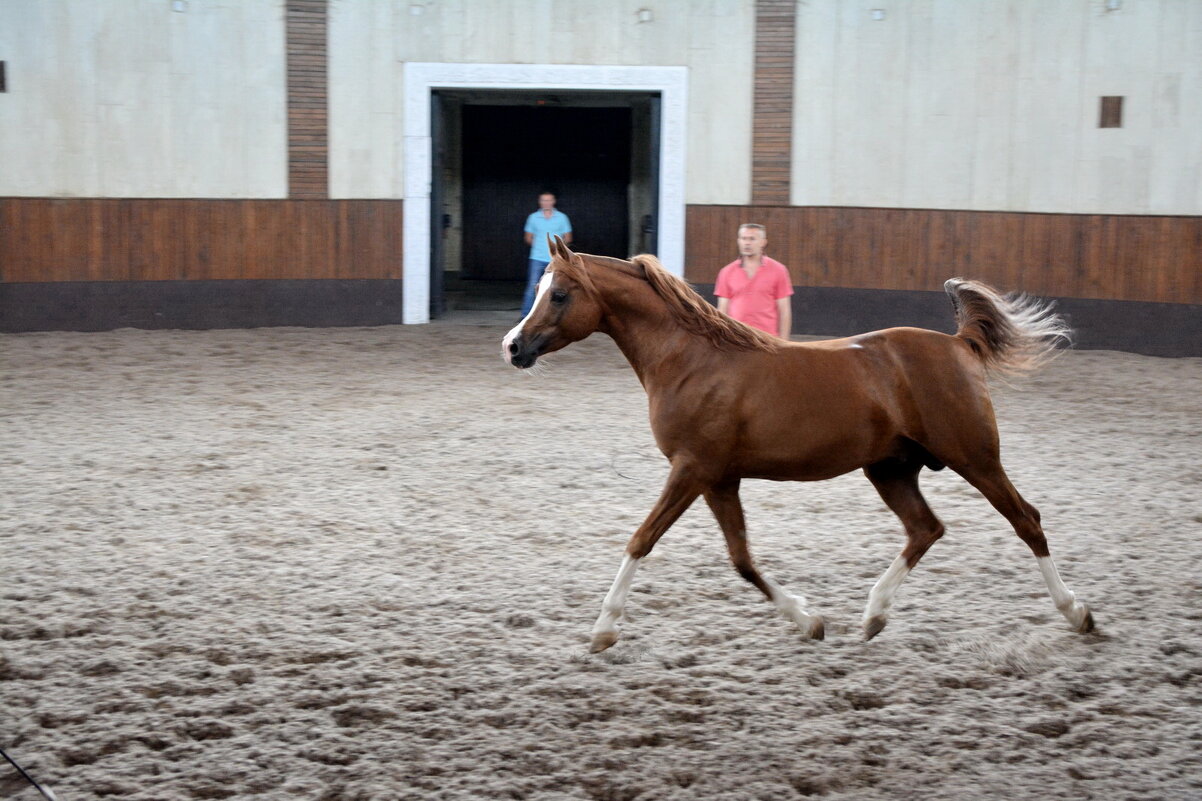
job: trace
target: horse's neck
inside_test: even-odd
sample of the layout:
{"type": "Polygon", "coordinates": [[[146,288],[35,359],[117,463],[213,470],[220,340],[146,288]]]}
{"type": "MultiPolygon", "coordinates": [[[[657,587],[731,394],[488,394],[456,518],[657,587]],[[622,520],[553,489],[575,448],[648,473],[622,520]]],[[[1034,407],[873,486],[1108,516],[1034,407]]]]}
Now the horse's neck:
{"type": "Polygon", "coordinates": [[[612,337],[635,371],[644,387],[649,391],[664,381],[670,382],[677,373],[695,363],[714,348],[702,338],[688,332],[675,318],[665,303],[645,281],[634,279],[627,287],[624,280],[618,290],[609,292],[606,298],[609,312],[600,329],[612,337]],[[696,359],[688,358],[695,353],[696,359]]]}

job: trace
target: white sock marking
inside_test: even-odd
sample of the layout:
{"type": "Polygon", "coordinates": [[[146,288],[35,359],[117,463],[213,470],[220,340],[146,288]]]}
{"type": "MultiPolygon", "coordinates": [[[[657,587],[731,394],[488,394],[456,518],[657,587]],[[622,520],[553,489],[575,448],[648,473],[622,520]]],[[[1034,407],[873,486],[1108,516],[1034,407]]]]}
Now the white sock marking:
{"type": "Polygon", "coordinates": [[[1075,593],[1068,588],[1060,577],[1051,556],[1037,557],[1038,565],[1055,605],[1064,616],[1076,629],[1083,624],[1088,613],[1087,607],[1082,603],[1076,601],[1075,593]]]}
{"type": "Polygon", "coordinates": [[[865,621],[878,616],[885,616],[893,603],[894,596],[910,571],[905,558],[899,554],[872,588],[864,615],[865,621]]]}
{"type": "Polygon", "coordinates": [[[792,594],[765,576],[764,581],[768,586],[774,603],[782,614],[788,619],[794,622],[808,634],[814,623],[813,617],[806,611],[807,602],[804,596],[792,594]]]}
{"type": "Polygon", "coordinates": [[[611,632],[617,634],[617,622],[621,617],[634,576],[637,570],[639,560],[625,554],[621,565],[613,583],[603,602],[601,613],[594,626],[592,632],[594,636],[600,633],[611,632]]]}

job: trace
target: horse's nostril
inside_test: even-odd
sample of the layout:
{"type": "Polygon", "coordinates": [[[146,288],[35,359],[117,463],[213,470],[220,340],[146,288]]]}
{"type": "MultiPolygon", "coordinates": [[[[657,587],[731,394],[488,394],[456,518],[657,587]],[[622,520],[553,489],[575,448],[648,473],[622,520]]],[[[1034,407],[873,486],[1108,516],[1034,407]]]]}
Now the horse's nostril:
{"type": "Polygon", "coordinates": [[[511,355],[517,355],[519,349],[516,343],[510,343],[508,350],[511,355]]]}

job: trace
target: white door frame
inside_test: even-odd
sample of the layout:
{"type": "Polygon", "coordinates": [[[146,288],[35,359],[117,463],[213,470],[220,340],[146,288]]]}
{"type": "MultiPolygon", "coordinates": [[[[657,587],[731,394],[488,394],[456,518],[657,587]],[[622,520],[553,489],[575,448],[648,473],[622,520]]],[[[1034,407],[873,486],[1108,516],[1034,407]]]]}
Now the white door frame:
{"type": "Polygon", "coordinates": [[[684,270],[685,198],[685,157],[688,71],[687,67],[438,63],[408,63],[404,64],[403,99],[404,242],[403,247],[403,323],[412,324],[429,323],[430,277],[430,199],[432,175],[431,91],[442,88],[552,90],[598,90],[660,93],[661,98],[660,164],[658,194],[658,257],[668,270],[682,277],[684,270]]]}

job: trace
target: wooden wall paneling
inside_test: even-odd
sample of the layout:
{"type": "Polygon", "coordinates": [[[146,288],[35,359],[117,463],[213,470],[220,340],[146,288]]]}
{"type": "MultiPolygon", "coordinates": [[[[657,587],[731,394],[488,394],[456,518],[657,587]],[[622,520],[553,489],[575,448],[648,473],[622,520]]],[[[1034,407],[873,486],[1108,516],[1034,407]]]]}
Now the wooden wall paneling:
{"type": "Polygon", "coordinates": [[[1063,215],[1038,215],[1041,222],[1042,230],[1046,232],[1048,243],[1045,257],[1040,266],[1041,275],[1046,277],[1048,285],[1055,288],[1054,295],[1067,296],[1080,285],[1084,272],[1082,243],[1083,239],[1082,222],[1080,218],[1063,215]]]}
{"type": "Polygon", "coordinates": [[[791,157],[796,6],[795,0],[757,0],[753,104],[752,203],[788,205],[791,191],[791,157]]]}
{"type": "Polygon", "coordinates": [[[1083,268],[1077,290],[1086,297],[1098,297],[1104,292],[1109,276],[1108,266],[1113,258],[1113,247],[1107,245],[1108,232],[1103,217],[1096,215],[1088,215],[1081,220],[1082,230],[1083,268]]]}
{"type": "MultiPolygon", "coordinates": [[[[151,229],[152,221],[147,212],[151,207],[134,200],[129,205],[131,214],[128,265],[128,275],[109,280],[153,280],[164,276],[156,275],[153,236],[151,229]]],[[[175,278],[179,276],[165,276],[169,278],[175,278]]]]}
{"type": "Polygon", "coordinates": [[[354,258],[351,238],[352,222],[351,218],[354,210],[350,203],[338,203],[332,210],[332,218],[334,229],[332,233],[334,252],[332,264],[334,273],[332,277],[341,278],[347,278],[349,270],[354,258]]]}
{"type": "Polygon", "coordinates": [[[129,255],[131,245],[130,214],[130,203],[112,200],[97,201],[99,223],[93,231],[93,240],[89,244],[89,258],[96,266],[92,280],[131,280],[129,255]]]}
{"type": "Polygon", "coordinates": [[[5,231],[3,241],[16,250],[15,254],[0,260],[5,272],[6,281],[33,281],[42,280],[39,275],[41,264],[52,263],[47,257],[53,255],[42,252],[46,245],[40,238],[46,236],[50,229],[43,218],[48,217],[50,201],[42,200],[31,200],[27,202],[11,201],[7,204],[12,208],[12,228],[5,231]]]}
{"type": "Polygon", "coordinates": [[[1018,290],[1036,284],[1051,274],[1045,269],[1048,246],[1048,226],[1034,215],[1029,215],[1022,220],[1018,239],[1015,243],[1015,250],[1011,255],[1014,259],[1014,268],[1018,283],[1012,288],[1018,290]]]}
{"type": "Polygon", "coordinates": [[[718,268],[735,256],[730,234],[741,221],[759,221],[769,226],[770,254],[786,263],[797,284],[810,286],[938,291],[949,276],[981,279],[1005,290],[1063,297],[1202,304],[1202,218],[1041,214],[1030,213],[769,206],[691,206],[686,219],[689,281],[712,284],[718,268]]]}
{"type": "Polygon", "coordinates": [[[942,282],[950,277],[931,260],[929,252],[930,230],[933,216],[908,209],[905,217],[903,235],[913,245],[906,256],[909,262],[908,271],[912,284],[919,285],[925,284],[942,286],[942,282]]]}
{"type": "MultiPolygon", "coordinates": [[[[284,206],[282,216],[275,221],[281,238],[291,235],[291,241],[283,252],[286,256],[285,262],[291,262],[293,269],[299,276],[310,277],[312,254],[315,249],[310,237],[314,234],[306,223],[305,214],[313,201],[295,201],[284,206]]],[[[278,277],[272,274],[272,278],[278,277]]]]}
{"type": "Polygon", "coordinates": [[[375,220],[375,224],[388,232],[389,236],[370,236],[369,241],[384,249],[377,262],[387,266],[387,273],[380,277],[401,278],[403,273],[403,227],[400,223],[402,205],[398,203],[394,205],[377,206],[370,210],[375,220]],[[382,219],[386,214],[389,219],[382,219]]]}
{"type": "Polygon", "coordinates": [[[266,223],[267,230],[271,231],[271,238],[280,243],[278,252],[273,257],[265,253],[261,254],[261,279],[282,279],[289,273],[299,278],[327,277],[334,266],[330,261],[321,262],[321,257],[325,250],[326,231],[320,220],[315,219],[317,212],[325,205],[320,200],[296,200],[285,205],[280,213],[273,215],[266,223]]]}
{"type": "Polygon", "coordinates": [[[79,280],[88,280],[90,274],[86,251],[80,251],[71,247],[71,243],[78,243],[86,231],[86,226],[81,216],[72,213],[72,204],[58,200],[50,200],[48,206],[49,218],[41,238],[43,247],[47,256],[62,265],[79,280]]]}
{"type": "Polygon", "coordinates": [[[327,0],[285,0],[286,33],[289,187],[289,198],[321,199],[328,197],[328,137],[327,0]]]}
{"type": "MultiPolygon", "coordinates": [[[[774,206],[690,206],[686,218],[688,280],[712,284],[720,267],[737,257],[734,234],[741,222],[761,222],[769,227],[769,253],[786,264],[800,285],[935,291],[952,275],[980,278],[1003,288],[1064,297],[1202,304],[1202,218],[1118,216],[774,206]]],[[[154,280],[401,278],[402,223],[401,200],[253,200],[0,198],[0,280],[7,282],[154,280]]]]}
{"type": "Polygon", "coordinates": [[[711,269],[710,253],[714,240],[704,228],[711,223],[714,215],[702,214],[686,214],[685,272],[691,281],[702,283],[713,283],[714,278],[711,269]]]}
{"type": "Polygon", "coordinates": [[[40,262],[39,244],[38,237],[49,229],[38,219],[44,212],[41,206],[48,205],[48,201],[5,201],[6,212],[6,226],[0,239],[7,251],[0,260],[0,265],[6,281],[37,281],[40,262]]]}
{"type": "Polygon", "coordinates": [[[848,265],[860,265],[862,271],[864,260],[858,256],[867,246],[863,239],[870,234],[870,228],[858,220],[860,209],[838,209],[833,212],[834,222],[831,240],[828,244],[835,262],[824,286],[861,286],[864,282],[854,270],[847,270],[848,265]]]}
{"type": "MultiPolygon", "coordinates": [[[[807,239],[807,246],[804,251],[803,261],[807,261],[813,266],[809,269],[813,286],[831,286],[836,279],[837,261],[834,254],[828,244],[836,234],[840,222],[836,216],[819,209],[807,209],[806,222],[799,233],[807,239]]],[[[799,266],[805,273],[806,269],[804,264],[799,266]]]]}
{"type": "Polygon", "coordinates": [[[1120,275],[1117,282],[1124,296],[1145,296],[1166,295],[1167,276],[1165,270],[1169,265],[1165,264],[1165,250],[1161,232],[1161,219],[1150,217],[1134,218],[1126,231],[1116,230],[1116,235],[1121,243],[1120,275]]]}
{"type": "Polygon", "coordinates": [[[255,215],[254,208],[256,201],[246,201],[235,203],[214,200],[202,202],[198,209],[200,215],[198,221],[196,273],[198,279],[215,280],[225,278],[234,271],[230,264],[241,264],[247,278],[253,277],[247,255],[246,228],[248,221],[253,222],[255,215]]]}
{"type": "Polygon", "coordinates": [[[1193,226],[1178,225],[1173,218],[1161,218],[1159,230],[1156,236],[1160,257],[1157,263],[1157,273],[1160,278],[1157,288],[1158,295],[1169,298],[1202,298],[1202,220],[1197,220],[1193,226]]]}
{"type": "Polygon", "coordinates": [[[339,277],[341,266],[338,260],[337,228],[338,207],[345,204],[327,200],[305,204],[307,213],[306,225],[313,234],[305,238],[313,245],[307,262],[310,270],[315,273],[320,271],[324,277],[334,278],[339,277]]]}
{"type": "Polygon", "coordinates": [[[261,200],[0,198],[0,282],[367,278],[401,278],[402,213],[401,200],[261,200]]]}
{"type": "Polygon", "coordinates": [[[871,254],[866,254],[863,274],[866,282],[874,278],[885,286],[891,288],[904,284],[906,243],[902,241],[901,232],[903,225],[903,210],[895,209],[883,209],[880,216],[880,224],[872,229],[875,233],[871,254]]]}

